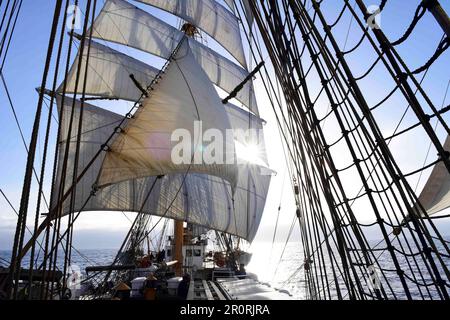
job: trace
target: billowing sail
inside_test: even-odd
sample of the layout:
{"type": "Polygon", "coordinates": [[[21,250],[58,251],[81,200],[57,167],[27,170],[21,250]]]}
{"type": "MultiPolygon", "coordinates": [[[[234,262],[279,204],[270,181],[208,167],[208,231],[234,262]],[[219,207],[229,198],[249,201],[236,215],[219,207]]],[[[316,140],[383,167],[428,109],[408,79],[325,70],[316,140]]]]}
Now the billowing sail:
{"type": "MultiPolygon", "coordinates": [[[[57,95],[56,99],[61,128],[60,136],[58,139],[59,149],[56,179],[52,192],[52,198],[53,202],[50,207],[54,208],[58,200],[58,192],[61,188],[61,184],[65,149],[67,148],[67,138],[70,122],[70,117],[73,107],[73,116],[66,170],[66,176],[62,195],[69,189],[73,182],[73,172],[79,121],[81,108],[83,108],[82,131],[81,130],[79,157],[78,162],[78,174],[82,171],[98,151],[121,121],[123,116],[95,106],[85,103],[82,105],[80,101],[72,99],[67,96],[63,100],[61,95],[57,95]]],[[[75,208],[81,208],[83,203],[91,192],[93,184],[97,178],[103,160],[104,154],[103,152],[91,166],[84,176],[82,181],[77,186],[77,191],[75,204],[75,208]]],[[[63,212],[68,213],[70,209],[68,199],[63,206],[63,212]]]]}
{"type": "Polygon", "coordinates": [[[106,0],[105,4],[96,18],[92,27],[92,37],[125,45],[151,53],[164,58],[168,58],[183,36],[183,33],[175,28],[124,0],[106,0]]]}
{"type": "Polygon", "coordinates": [[[225,107],[229,117],[231,125],[234,130],[234,138],[237,146],[236,151],[237,157],[245,162],[251,162],[268,168],[268,162],[263,133],[263,120],[257,116],[246,111],[228,102],[225,107]]]}
{"type": "Polygon", "coordinates": [[[241,39],[238,21],[235,15],[214,0],[185,0],[181,1],[175,0],[137,0],[140,2],[148,4],[174,14],[204,31],[212,37],[226,49],[236,60],[240,62],[242,66],[246,66],[245,57],[241,39]]]}
{"type": "MultiPolygon", "coordinates": [[[[148,86],[155,77],[158,72],[158,70],[142,62],[117,51],[95,42],[91,41],[90,50],[86,44],[83,54],[79,51],[66,79],[66,93],[82,92],[86,70],[86,62],[88,61],[89,67],[87,71],[87,75],[85,89],[85,94],[89,95],[124,99],[131,101],[137,101],[142,93],[133,82],[130,77],[131,73],[144,88],[148,86]],[[80,75],[77,90],[75,90],[78,66],[80,57],[82,57],[80,75]],[[89,50],[89,59],[86,58],[89,50]]],[[[63,84],[62,83],[57,92],[63,92],[63,84]]]]}
{"type": "MultiPolygon", "coordinates": [[[[438,162],[434,167],[419,197],[419,201],[430,216],[450,207],[450,175],[448,171],[443,162],[438,162]]],[[[445,151],[450,151],[450,136],[447,136],[446,140],[443,146],[445,151]]]]}
{"type": "MultiPolygon", "coordinates": [[[[259,165],[243,164],[239,166],[239,177],[233,201],[231,185],[222,178],[203,174],[179,174],[167,175],[157,181],[143,208],[143,212],[168,218],[182,220],[209,228],[233,234],[251,241],[254,237],[262,216],[270,180],[270,176],[259,165]]],[[[77,185],[73,212],[84,211],[139,211],[156,178],[150,177],[130,180],[110,185],[97,191],[83,207],[91,192],[104,157],[103,152],[77,185]]],[[[78,172],[81,172],[113,131],[123,116],[108,111],[101,108],[84,103],[78,172]]],[[[66,97],[63,107],[60,95],[57,99],[59,110],[64,109],[61,120],[61,135],[59,142],[61,147],[58,159],[57,178],[53,190],[54,207],[61,179],[63,152],[69,124],[69,118],[74,100],[66,97]]],[[[77,127],[81,105],[80,101],[75,101],[73,131],[69,152],[69,159],[65,190],[71,185],[72,177],[73,159],[75,151],[77,127]]],[[[226,109],[232,125],[237,125],[233,129],[245,129],[245,120],[255,116],[228,104],[226,109]]],[[[70,213],[69,200],[65,200],[63,207],[63,214],[70,213]]],[[[254,126],[260,126],[261,122],[254,118],[254,126]]]]}
{"type": "MultiPolygon", "coordinates": [[[[128,164],[136,160],[134,164],[146,168],[142,178],[140,172],[117,173],[111,166],[112,178],[90,198],[92,187],[98,180],[99,174],[108,157],[102,152],[77,185],[73,211],[139,211],[168,218],[182,220],[204,227],[233,234],[252,241],[260,223],[271,176],[267,168],[267,158],[262,135],[246,135],[241,132],[247,128],[262,130],[262,121],[259,117],[229,103],[224,106],[219,100],[211,81],[229,93],[248,75],[247,71],[193,39],[187,39],[191,49],[186,56],[182,55],[171,64],[136,114],[142,125],[129,129],[133,120],[128,122],[121,136],[132,137],[133,143],[144,145],[142,156],[127,162],[141,151],[123,149],[119,139],[114,140],[125,155],[119,162],[128,164]],[[162,142],[158,139],[147,140],[154,124],[158,135],[162,126],[166,138],[170,130],[181,126],[173,124],[171,128],[163,123],[180,116],[189,120],[192,127],[193,116],[192,109],[185,109],[194,102],[197,110],[206,112],[207,117],[203,119],[203,132],[209,127],[222,129],[233,128],[234,144],[241,147],[235,150],[237,157],[245,161],[231,167],[210,167],[204,171],[178,170],[165,167],[168,154],[163,152],[162,162],[159,152],[147,145],[162,142]],[[151,168],[145,167],[154,160],[165,165],[151,168]],[[159,180],[154,176],[160,173],[166,173],[159,180]],[[246,159],[245,155],[256,155],[256,158],[246,159]]],[[[165,58],[169,57],[185,34],[123,0],[108,0],[95,21],[92,34],[95,38],[127,45],[165,58]]],[[[92,41],[85,95],[91,95],[137,101],[141,94],[129,77],[131,73],[145,87],[155,76],[156,70],[140,61],[92,41]]],[[[80,173],[121,121],[122,116],[84,102],[78,169],[80,173]]],[[[81,102],[66,97],[64,104],[58,94],[57,101],[61,118],[61,131],[56,182],[52,191],[54,208],[60,186],[64,152],[69,122],[68,118],[73,105],[75,109],[64,188],[63,195],[72,184],[76,139],[81,102]]],[[[250,80],[238,94],[237,98],[257,114],[256,102],[250,80]]],[[[83,55],[81,79],[84,78],[86,55],[79,53],[66,80],[68,92],[73,91],[79,58],[83,55]]],[[[63,205],[63,215],[70,212],[68,198],[63,205]]],[[[77,92],[82,92],[82,79],[77,92]]],[[[113,144],[109,156],[115,150],[113,144]]],[[[197,112],[202,117],[204,112],[197,112]]]]}
{"type": "Polygon", "coordinates": [[[237,182],[237,172],[236,165],[225,160],[225,156],[234,156],[234,143],[225,138],[223,149],[214,151],[221,154],[221,159],[208,162],[205,158],[207,150],[204,144],[200,133],[213,130],[219,133],[222,137],[226,137],[226,132],[231,129],[227,114],[220,99],[208,78],[194,58],[187,41],[183,41],[175,56],[166,69],[158,82],[151,91],[149,97],[143,100],[142,104],[127,123],[120,134],[116,135],[104,160],[98,180],[98,185],[103,186],[131,179],[174,173],[202,173],[214,175],[225,179],[235,186],[237,182]],[[187,139],[191,145],[188,151],[182,148],[180,162],[173,159],[179,154],[174,150],[178,144],[187,139]]]}
{"type": "MultiPolygon", "coordinates": [[[[158,56],[164,58],[168,58],[182,38],[184,34],[180,31],[168,24],[123,0],[107,0],[104,6],[94,22],[92,37],[129,46],[158,56]]],[[[225,91],[229,93],[239,85],[248,75],[248,71],[219,54],[193,39],[189,39],[193,54],[212,82],[225,91]]],[[[258,110],[253,88],[252,81],[248,81],[238,93],[235,98],[246,106],[256,114],[258,114],[258,110]]]]}
{"type": "MultiPolygon", "coordinates": [[[[227,59],[219,55],[214,51],[200,44],[193,39],[189,39],[190,43],[195,43],[192,46],[192,50],[195,57],[212,82],[225,91],[229,93],[242,83],[244,79],[248,76],[248,72],[246,70],[239,67],[227,59]]],[[[242,89],[237,92],[236,99],[246,106],[250,110],[258,116],[259,112],[254,91],[252,80],[248,80],[243,86],[242,89]]]]}

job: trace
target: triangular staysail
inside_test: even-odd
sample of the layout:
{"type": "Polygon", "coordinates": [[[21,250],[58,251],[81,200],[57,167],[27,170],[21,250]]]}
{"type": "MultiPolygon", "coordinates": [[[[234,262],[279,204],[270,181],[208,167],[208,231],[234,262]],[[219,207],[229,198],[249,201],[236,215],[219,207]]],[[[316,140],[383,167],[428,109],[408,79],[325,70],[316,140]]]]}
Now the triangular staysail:
{"type": "MultiPolygon", "coordinates": [[[[434,166],[432,171],[419,197],[419,201],[429,215],[433,215],[437,213],[450,207],[450,174],[442,161],[434,166]]],[[[444,150],[449,151],[450,153],[450,136],[447,136],[446,140],[443,146],[444,150]]]]}
{"type": "Polygon", "coordinates": [[[235,164],[226,164],[225,159],[220,163],[207,164],[202,157],[203,148],[202,133],[210,129],[218,131],[224,139],[223,155],[234,154],[234,143],[226,138],[227,130],[231,130],[229,120],[219,96],[204,72],[195,60],[187,41],[183,41],[176,54],[147,98],[143,100],[142,104],[120,133],[116,135],[104,160],[98,181],[99,187],[131,179],[176,173],[201,173],[215,175],[229,181],[233,187],[237,185],[237,168],[235,164]],[[177,144],[173,139],[173,135],[177,130],[188,134],[182,139],[189,139],[192,145],[191,154],[181,163],[174,161],[172,152],[177,144]],[[200,123],[200,131],[195,125],[200,123]],[[200,154],[200,160],[196,155],[200,154]]]}

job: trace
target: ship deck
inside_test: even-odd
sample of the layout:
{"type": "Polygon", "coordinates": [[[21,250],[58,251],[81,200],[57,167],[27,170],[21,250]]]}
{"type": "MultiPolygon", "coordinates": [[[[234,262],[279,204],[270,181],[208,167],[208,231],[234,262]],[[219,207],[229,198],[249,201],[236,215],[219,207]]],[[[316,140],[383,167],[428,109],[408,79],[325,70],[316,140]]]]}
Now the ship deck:
{"type": "Polygon", "coordinates": [[[236,277],[231,278],[225,278],[217,279],[217,281],[197,279],[191,281],[189,292],[187,300],[293,300],[293,298],[287,291],[274,288],[267,284],[253,279],[240,279],[236,277]]]}
{"type": "Polygon", "coordinates": [[[188,295],[187,300],[229,300],[225,294],[221,290],[217,284],[213,281],[209,280],[202,280],[198,279],[196,280],[192,280],[190,286],[188,295]]]}

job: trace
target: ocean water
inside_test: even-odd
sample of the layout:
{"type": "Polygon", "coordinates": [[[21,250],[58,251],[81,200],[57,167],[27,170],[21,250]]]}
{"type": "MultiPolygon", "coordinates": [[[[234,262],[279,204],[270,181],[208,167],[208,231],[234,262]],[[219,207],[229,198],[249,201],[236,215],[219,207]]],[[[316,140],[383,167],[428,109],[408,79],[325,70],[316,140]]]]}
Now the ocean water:
{"type": "MultiPolygon", "coordinates": [[[[83,272],[87,266],[98,265],[104,265],[111,264],[117,252],[117,249],[84,249],[82,250],[73,251],[72,256],[72,265],[78,268],[83,272]]],[[[11,255],[11,250],[0,250],[0,266],[4,267],[8,265],[11,255]]],[[[22,267],[27,268],[29,267],[30,260],[29,259],[29,255],[26,255],[22,262],[22,267]]],[[[42,253],[37,250],[35,257],[37,258],[38,263],[42,263],[42,253]]],[[[64,255],[60,253],[57,260],[59,261],[63,261],[64,255]]],[[[60,263],[58,267],[63,267],[60,263]]]]}
{"type": "MultiPolygon", "coordinates": [[[[255,273],[260,281],[268,283],[273,287],[288,290],[295,299],[308,299],[308,290],[305,278],[304,260],[301,243],[292,242],[285,245],[281,243],[256,243],[250,248],[254,253],[251,261],[247,268],[248,272],[255,273]]],[[[431,266],[423,264],[422,259],[416,259],[412,256],[404,257],[396,253],[400,267],[405,273],[405,281],[413,299],[431,299],[441,299],[434,284],[436,280],[431,278],[427,270],[431,266]]],[[[380,265],[372,267],[377,276],[376,283],[381,284],[390,299],[408,299],[398,275],[390,254],[387,250],[383,250],[383,245],[379,245],[374,253],[380,265]],[[382,273],[379,268],[383,269],[382,273]]],[[[325,262],[327,271],[325,276],[318,271],[319,287],[325,287],[329,284],[331,296],[337,299],[337,294],[334,288],[334,280],[327,254],[324,249],[325,262]]],[[[365,292],[369,292],[370,280],[360,277],[365,292]]],[[[445,264],[450,270],[450,256],[444,254],[440,256],[445,264]]],[[[324,299],[324,292],[319,289],[315,291],[316,298],[324,299]]],[[[410,242],[412,252],[417,256],[421,251],[410,242]]],[[[342,290],[344,286],[343,278],[338,274],[337,278],[342,290]]],[[[444,269],[437,263],[441,276],[446,279],[444,269]]],[[[393,243],[395,249],[402,249],[398,240],[393,243]]],[[[369,241],[371,247],[375,247],[379,241],[369,241]]],[[[437,248],[441,253],[445,252],[444,247],[437,248]]],[[[348,294],[344,290],[343,294],[344,298],[348,298],[348,294]]],[[[401,246],[406,247],[403,241],[401,246]]]]}
{"type": "MultiPolygon", "coordinates": [[[[252,258],[249,264],[246,268],[247,272],[256,275],[259,281],[266,283],[275,288],[287,290],[296,299],[307,299],[307,290],[305,278],[305,271],[303,267],[303,256],[301,243],[294,242],[288,243],[285,247],[284,243],[274,243],[276,244],[261,242],[263,243],[253,243],[248,250],[253,253],[252,258]]],[[[89,249],[85,250],[74,251],[72,255],[72,267],[79,268],[83,273],[87,266],[94,265],[106,265],[112,263],[118,249],[89,249]]],[[[385,272],[386,276],[383,280],[383,285],[388,284],[396,294],[396,298],[401,299],[406,299],[403,288],[395,271],[385,272]]],[[[388,270],[395,270],[388,253],[385,252],[380,255],[379,261],[382,267],[388,270]]],[[[426,266],[420,265],[415,266],[410,260],[403,259],[399,261],[401,267],[405,270],[409,270],[408,262],[413,266],[413,270],[426,270],[426,266]]],[[[0,266],[6,267],[10,257],[11,251],[4,250],[0,251],[0,266]]],[[[411,290],[411,296],[420,300],[421,296],[413,282],[408,279],[406,279],[411,290]]],[[[415,279],[421,283],[428,284],[432,283],[434,279],[426,278],[415,279]]],[[[435,298],[439,298],[438,294],[429,285],[429,293],[435,298]]],[[[26,267],[29,263],[29,257],[24,257],[23,266],[26,267]]],[[[444,257],[446,264],[450,269],[450,258],[444,257]]],[[[328,282],[332,281],[332,275],[330,270],[328,273],[328,282]]],[[[323,297],[323,292],[319,290],[320,291],[316,293],[318,297],[323,297]]],[[[63,261],[62,253],[58,260],[63,261]]],[[[331,294],[336,297],[335,293],[331,289],[331,294]]],[[[423,292],[428,294],[424,286],[423,292]]],[[[321,278],[325,279],[324,274],[321,278]]],[[[37,260],[41,260],[40,256],[37,260]]],[[[342,282],[342,278],[338,280],[342,282]]]]}
{"type": "Polygon", "coordinates": [[[270,284],[272,287],[287,290],[295,299],[306,299],[306,285],[302,268],[299,269],[303,262],[303,256],[301,243],[293,242],[287,244],[285,248],[284,243],[253,243],[249,250],[252,252],[252,258],[249,264],[246,268],[247,272],[255,274],[259,281],[270,284]]]}

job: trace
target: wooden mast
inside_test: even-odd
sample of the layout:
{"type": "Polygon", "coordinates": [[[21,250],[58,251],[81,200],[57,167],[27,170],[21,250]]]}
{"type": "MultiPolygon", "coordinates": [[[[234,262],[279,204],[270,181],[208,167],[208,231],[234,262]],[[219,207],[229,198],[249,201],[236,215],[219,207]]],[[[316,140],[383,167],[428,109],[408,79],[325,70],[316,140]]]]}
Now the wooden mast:
{"type": "Polygon", "coordinates": [[[175,266],[175,272],[176,276],[182,276],[183,274],[183,256],[182,252],[183,242],[183,221],[178,220],[174,220],[174,256],[173,254],[174,260],[178,261],[176,265],[175,266]]]}

